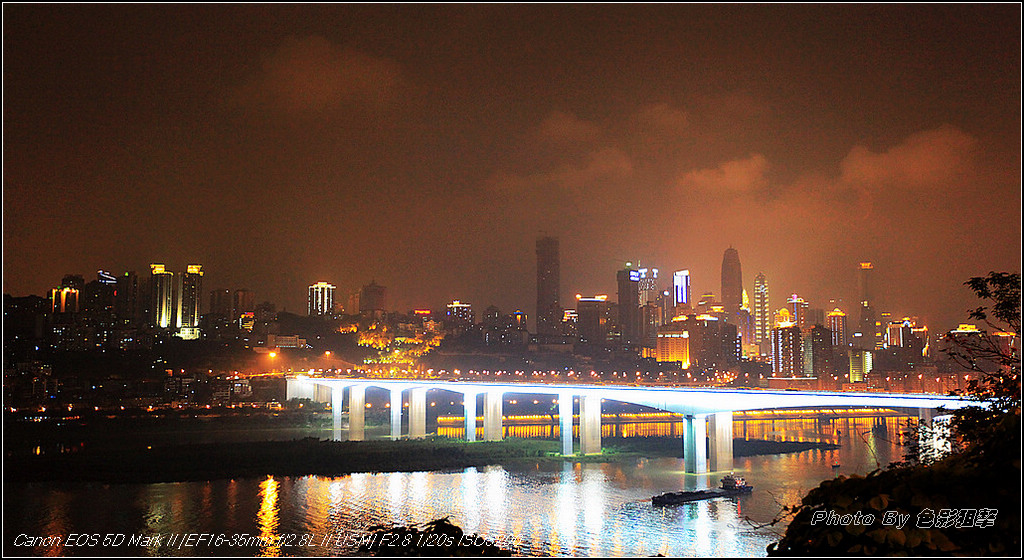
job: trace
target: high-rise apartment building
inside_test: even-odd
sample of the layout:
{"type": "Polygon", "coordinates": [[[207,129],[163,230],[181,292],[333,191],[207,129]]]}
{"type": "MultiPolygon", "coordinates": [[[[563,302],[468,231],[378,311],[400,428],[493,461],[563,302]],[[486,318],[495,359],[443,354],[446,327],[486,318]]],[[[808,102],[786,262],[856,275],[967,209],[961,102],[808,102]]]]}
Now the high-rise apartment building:
{"type": "Polygon", "coordinates": [[[722,290],[722,303],[725,308],[726,313],[731,315],[738,311],[742,305],[742,294],[743,290],[741,266],[737,250],[729,246],[723,255],[721,280],[722,290]]]}
{"type": "Polygon", "coordinates": [[[772,369],[773,377],[796,377],[803,374],[803,357],[800,328],[791,322],[781,324],[771,329],[772,369]]]}
{"type": "Polygon", "coordinates": [[[186,273],[178,275],[179,284],[178,289],[176,328],[194,328],[199,326],[201,308],[202,280],[204,274],[199,264],[192,264],[186,266],[186,273]]]}
{"type": "Polygon", "coordinates": [[[174,296],[173,292],[174,284],[174,273],[167,271],[164,264],[151,264],[150,291],[150,320],[153,325],[160,328],[171,328],[174,324],[174,296]]]}
{"type": "Polygon", "coordinates": [[[308,316],[321,316],[333,313],[334,307],[334,294],[337,287],[327,282],[321,281],[309,286],[308,291],[308,316]]]}
{"type": "Polygon", "coordinates": [[[772,325],[772,319],[769,301],[769,288],[764,274],[759,272],[755,277],[754,284],[754,297],[753,308],[755,328],[755,342],[759,344],[768,339],[772,325]]]}
{"type": "Polygon", "coordinates": [[[536,303],[537,333],[542,338],[558,335],[563,311],[560,304],[560,268],[559,239],[554,237],[540,237],[536,242],[537,274],[537,299],[536,303]]]}

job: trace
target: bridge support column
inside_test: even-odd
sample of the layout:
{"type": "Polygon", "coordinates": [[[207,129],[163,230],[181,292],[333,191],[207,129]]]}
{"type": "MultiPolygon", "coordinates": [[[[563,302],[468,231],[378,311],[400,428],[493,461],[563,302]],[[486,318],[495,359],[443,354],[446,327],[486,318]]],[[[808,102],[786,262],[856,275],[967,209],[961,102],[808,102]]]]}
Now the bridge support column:
{"type": "Polygon", "coordinates": [[[684,436],[683,440],[685,472],[698,474],[707,472],[707,444],[706,415],[694,415],[684,418],[684,436]]]}
{"type": "Polygon", "coordinates": [[[365,386],[353,386],[349,388],[349,441],[363,441],[365,436],[365,386]]]}
{"type": "Polygon", "coordinates": [[[427,388],[412,388],[410,392],[409,419],[409,438],[425,438],[426,434],[426,400],[427,388]]]}
{"type": "Polygon", "coordinates": [[[589,396],[580,397],[580,452],[584,455],[601,453],[601,400],[600,396],[589,396]]]}
{"type": "Polygon", "coordinates": [[[503,439],[502,417],[503,413],[503,393],[499,392],[486,392],[484,400],[484,441],[499,441],[503,439]]]}
{"type": "Polygon", "coordinates": [[[733,456],[733,413],[731,411],[717,413],[710,415],[708,428],[710,441],[708,462],[710,471],[731,471],[734,465],[733,456]]]}
{"type": "Polygon", "coordinates": [[[559,421],[560,437],[562,444],[562,455],[569,456],[573,454],[573,408],[574,396],[570,393],[559,393],[558,398],[559,421]]]}
{"type": "Polygon", "coordinates": [[[339,441],[341,440],[344,388],[340,386],[333,386],[331,389],[331,395],[332,417],[333,422],[332,427],[332,441],[339,441]]]}
{"type": "Polygon", "coordinates": [[[475,442],[477,429],[477,399],[478,393],[472,392],[468,392],[463,394],[465,433],[465,440],[469,442],[475,442]]]}
{"type": "Polygon", "coordinates": [[[391,428],[391,437],[394,441],[400,438],[402,432],[401,428],[402,408],[402,389],[390,389],[390,406],[391,428]]]}
{"type": "Polygon", "coordinates": [[[313,394],[312,398],[314,402],[326,404],[332,402],[333,391],[331,387],[326,385],[316,384],[313,387],[313,394]]]}

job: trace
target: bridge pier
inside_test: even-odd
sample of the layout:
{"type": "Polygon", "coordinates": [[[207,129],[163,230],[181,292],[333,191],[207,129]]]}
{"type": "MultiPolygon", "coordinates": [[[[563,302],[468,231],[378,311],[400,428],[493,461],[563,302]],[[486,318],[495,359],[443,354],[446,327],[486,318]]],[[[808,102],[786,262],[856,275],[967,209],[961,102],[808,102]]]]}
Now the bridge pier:
{"type": "Polygon", "coordinates": [[[365,436],[365,396],[366,386],[359,385],[349,387],[349,441],[363,441],[365,436]]]}
{"type": "Polygon", "coordinates": [[[344,388],[340,385],[331,387],[332,424],[332,441],[339,441],[341,440],[344,388]]]}
{"type": "Polygon", "coordinates": [[[412,388],[410,392],[409,419],[409,438],[420,439],[426,437],[426,402],[427,388],[412,388]]]}
{"type": "Polygon", "coordinates": [[[708,466],[711,471],[731,471],[734,465],[733,454],[733,413],[729,411],[709,415],[709,449],[708,466]]]}
{"type": "Polygon", "coordinates": [[[573,454],[573,408],[574,396],[570,393],[558,393],[558,400],[560,435],[562,446],[562,456],[569,456],[573,454]]]}
{"type": "Polygon", "coordinates": [[[601,400],[600,396],[591,396],[589,395],[580,397],[580,452],[584,455],[601,453],[601,400]]]}
{"type": "Polygon", "coordinates": [[[463,395],[465,434],[465,440],[469,442],[475,442],[477,429],[477,399],[478,393],[474,392],[465,392],[463,395]]]}
{"type": "Polygon", "coordinates": [[[707,442],[706,415],[699,414],[697,415],[689,415],[684,418],[684,435],[683,440],[684,454],[684,470],[688,473],[698,474],[707,472],[707,442]]]}
{"type": "Polygon", "coordinates": [[[400,388],[390,389],[390,407],[391,429],[391,438],[394,440],[400,439],[402,432],[401,428],[402,408],[402,391],[400,388]]]}
{"type": "Polygon", "coordinates": [[[490,391],[485,393],[484,404],[484,441],[499,441],[503,439],[502,417],[503,399],[503,392],[498,392],[490,391]]]}

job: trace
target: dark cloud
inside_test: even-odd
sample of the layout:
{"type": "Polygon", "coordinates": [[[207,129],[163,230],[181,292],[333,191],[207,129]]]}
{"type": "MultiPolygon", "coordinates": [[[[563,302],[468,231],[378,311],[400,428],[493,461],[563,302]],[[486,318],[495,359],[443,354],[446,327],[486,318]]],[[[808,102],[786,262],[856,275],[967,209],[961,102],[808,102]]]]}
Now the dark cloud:
{"type": "Polygon", "coordinates": [[[764,271],[772,287],[774,308],[795,291],[815,303],[856,293],[856,262],[873,260],[890,309],[950,325],[974,304],[959,285],[970,276],[1020,267],[1020,6],[1010,5],[735,6],[384,6],[368,5],[165,7],[4,5],[4,287],[9,293],[43,293],[68,273],[145,268],[151,261],[165,261],[173,268],[202,259],[209,287],[246,287],[292,311],[303,307],[306,284],[329,280],[348,292],[373,279],[388,286],[396,309],[438,305],[448,297],[530,311],[535,296],[533,241],[541,230],[562,238],[564,293],[614,293],[614,271],[628,260],[693,271],[695,291],[718,291],[722,251],[731,244],[739,250],[748,289],[754,273],[764,271]]]}
{"type": "Polygon", "coordinates": [[[386,58],[374,56],[350,47],[342,47],[321,36],[314,35],[300,38],[288,38],[274,51],[264,58],[258,72],[236,91],[233,102],[260,111],[280,111],[290,115],[309,116],[345,109],[382,109],[391,104],[402,79],[401,66],[396,62],[386,58]]]}

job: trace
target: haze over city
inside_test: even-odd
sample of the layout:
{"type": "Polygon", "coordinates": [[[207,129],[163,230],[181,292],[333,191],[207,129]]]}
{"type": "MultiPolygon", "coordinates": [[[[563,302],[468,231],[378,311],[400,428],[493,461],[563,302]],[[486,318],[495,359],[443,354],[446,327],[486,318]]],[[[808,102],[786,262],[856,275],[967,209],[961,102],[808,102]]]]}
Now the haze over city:
{"type": "Polygon", "coordinates": [[[390,309],[433,308],[453,299],[532,312],[535,290],[535,239],[544,233],[561,239],[562,295],[615,293],[615,272],[627,261],[692,272],[695,294],[720,290],[721,253],[730,245],[738,249],[748,292],[758,271],[770,279],[774,309],[794,292],[822,307],[831,298],[856,299],[857,262],[874,262],[882,308],[898,316],[913,314],[939,329],[955,325],[975,303],[962,282],[990,270],[1020,270],[1020,6],[401,6],[69,6],[9,5],[4,7],[4,293],[45,295],[66,274],[92,275],[96,269],[146,272],[153,261],[177,270],[202,262],[208,289],[246,287],[291,312],[304,312],[307,286],[322,279],[350,292],[374,280],[387,287],[390,309]]]}

